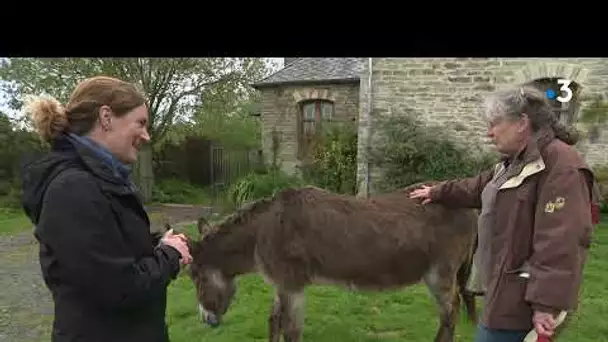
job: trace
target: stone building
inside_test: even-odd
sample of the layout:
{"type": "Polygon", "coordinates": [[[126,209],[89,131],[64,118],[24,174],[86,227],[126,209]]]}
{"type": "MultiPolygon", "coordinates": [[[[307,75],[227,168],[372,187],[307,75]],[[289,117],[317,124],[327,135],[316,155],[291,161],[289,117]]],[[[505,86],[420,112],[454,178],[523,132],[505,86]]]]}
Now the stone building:
{"type": "MultiPolygon", "coordinates": [[[[458,141],[486,148],[490,148],[486,135],[486,127],[480,116],[480,100],[484,94],[503,87],[518,84],[530,83],[544,90],[551,88],[560,95],[558,79],[571,80],[572,97],[568,103],[552,100],[561,119],[569,123],[575,122],[577,114],[596,97],[608,95],[608,59],[602,58],[364,58],[285,58],[284,68],[252,85],[262,93],[263,103],[261,116],[263,131],[263,152],[270,155],[273,136],[280,138],[279,156],[284,170],[294,172],[305,156],[309,129],[327,120],[338,121],[352,120],[358,122],[360,151],[374,138],[368,134],[381,134],[374,127],[374,121],[378,116],[395,115],[413,110],[427,123],[440,123],[451,131],[451,136],[458,141]]],[[[590,164],[595,165],[608,164],[608,135],[601,131],[588,137],[581,145],[590,164]]],[[[358,173],[361,192],[373,192],[373,170],[360,152],[358,173]]]]}

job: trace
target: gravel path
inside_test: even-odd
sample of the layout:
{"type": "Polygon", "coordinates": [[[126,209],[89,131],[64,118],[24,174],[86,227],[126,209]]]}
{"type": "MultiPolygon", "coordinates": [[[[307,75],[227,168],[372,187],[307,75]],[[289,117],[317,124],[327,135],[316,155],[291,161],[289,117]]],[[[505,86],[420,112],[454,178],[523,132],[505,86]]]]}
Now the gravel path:
{"type": "Polygon", "coordinates": [[[0,342],[35,341],[43,341],[42,337],[47,333],[50,328],[53,308],[48,291],[43,283],[37,257],[37,246],[31,233],[27,232],[12,236],[0,237],[0,258],[2,265],[0,272],[0,342]]]}
{"type": "MultiPolygon", "coordinates": [[[[49,292],[43,282],[38,261],[38,247],[31,231],[9,236],[0,236],[0,342],[30,342],[49,341],[48,335],[52,324],[53,307],[49,292]]],[[[193,222],[201,215],[207,215],[211,212],[209,207],[175,205],[155,205],[147,208],[152,218],[152,231],[158,230],[163,227],[166,222],[179,226],[193,222]]]]}

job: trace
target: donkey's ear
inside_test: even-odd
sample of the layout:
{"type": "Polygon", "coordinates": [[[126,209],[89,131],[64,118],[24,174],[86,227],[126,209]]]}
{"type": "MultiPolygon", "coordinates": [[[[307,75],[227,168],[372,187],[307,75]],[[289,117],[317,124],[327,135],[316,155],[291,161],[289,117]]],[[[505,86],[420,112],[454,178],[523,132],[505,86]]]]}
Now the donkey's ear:
{"type": "Polygon", "coordinates": [[[201,238],[210,232],[212,229],[211,225],[208,222],[205,217],[201,216],[198,220],[197,223],[197,227],[199,234],[200,238],[201,238]]]}

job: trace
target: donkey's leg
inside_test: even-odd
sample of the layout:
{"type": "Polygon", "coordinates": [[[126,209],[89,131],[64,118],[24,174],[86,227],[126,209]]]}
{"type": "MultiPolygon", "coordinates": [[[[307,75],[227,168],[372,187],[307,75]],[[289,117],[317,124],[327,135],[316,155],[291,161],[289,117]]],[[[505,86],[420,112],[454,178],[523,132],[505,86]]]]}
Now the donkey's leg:
{"type": "Polygon", "coordinates": [[[454,339],[454,334],[456,321],[459,310],[460,299],[458,295],[456,279],[456,271],[452,269],[450,265],[438,266],[436,265],[431,268],[423,278],[426,284],[437,303],[439,311],[440,324],[434,342],[452,342],[454,339]]]}
{"type": "Polygon", "coordinates": [[[304,291],[303,290],[293,291],[281,290],[278,294],[281,305],[281,328],[283,332],[284,342],[300,342],[304,323],[304,291]]]}
{"type": "Polygon", "coordinates": [[[281,330],[282,314],[282,307],[280,297],[278,294],[276,294],[272,305],[268,323],[269,325],[269,342],[280,342],[282,328],[281,330]]]}

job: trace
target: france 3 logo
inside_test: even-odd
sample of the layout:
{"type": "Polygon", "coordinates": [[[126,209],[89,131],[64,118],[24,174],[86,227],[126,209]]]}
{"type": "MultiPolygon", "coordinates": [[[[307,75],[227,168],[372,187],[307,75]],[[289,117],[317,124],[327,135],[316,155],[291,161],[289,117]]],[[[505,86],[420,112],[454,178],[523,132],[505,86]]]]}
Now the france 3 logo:
{"type": "Polygon", "coordinates": [[[571,80],[563,79],[557,79],[557,83],[560,87],[561,95],[552,89],[548,89],[546,92],[547,97],[551,100],[556,100],[562,103],[568,103],[572,99],[573,93],[569,86],[572,82],[571,80]]]}

